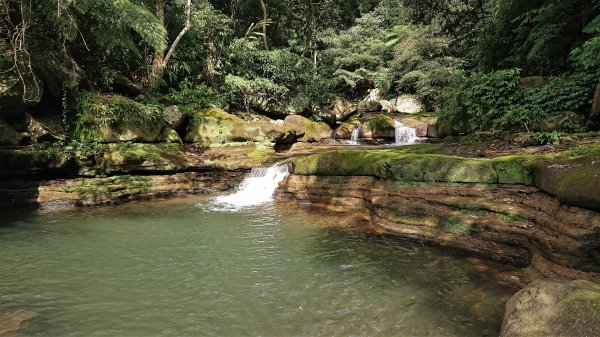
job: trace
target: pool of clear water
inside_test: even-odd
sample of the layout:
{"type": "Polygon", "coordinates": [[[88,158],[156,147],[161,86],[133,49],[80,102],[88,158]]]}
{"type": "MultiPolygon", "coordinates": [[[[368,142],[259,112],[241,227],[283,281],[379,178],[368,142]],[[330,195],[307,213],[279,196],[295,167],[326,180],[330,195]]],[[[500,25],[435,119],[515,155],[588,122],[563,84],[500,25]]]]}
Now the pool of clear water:
{"type": "Polygon", "coordinates": [[[20,211],[4,212],[0,224],[0,310],[23,306],[38,314],[22,332],[23,336],[407,336],[494,336],[499,332],[505,302],[512,291],[481,277],[470,268],[463,257],[446,251],[353,229],[339,228],[337,217],[285,205],[271,203],[234,212],[220,211],[208,207],[210,200],[203,197],[131,204],[112,207],[48,213],[20,211]]]}

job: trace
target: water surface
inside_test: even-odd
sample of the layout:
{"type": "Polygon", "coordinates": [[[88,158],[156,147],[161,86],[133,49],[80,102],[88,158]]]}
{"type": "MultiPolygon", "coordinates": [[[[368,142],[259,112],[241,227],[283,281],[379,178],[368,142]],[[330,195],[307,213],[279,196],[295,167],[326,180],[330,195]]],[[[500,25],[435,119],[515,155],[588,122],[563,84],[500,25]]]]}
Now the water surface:
{"type": "Polygon", "coordinates": [[[328,226],[337,222],[337,218],[287,206],[268,204],[230,213],[194,206],[211,203],[206,199],[189,198],[180,200],[142,203],[99,209],[87,209],[49,214],[16,212],[3,215],[0,225],[0,308],[23,307],[36,311],[38,315],[22,334],[28,336],[439,336],[470,336],[497,335],[502,319],[505,301],[510,291],[483,279],[469,268],[462,257],[440,250],[392,238],[328,226]]]}

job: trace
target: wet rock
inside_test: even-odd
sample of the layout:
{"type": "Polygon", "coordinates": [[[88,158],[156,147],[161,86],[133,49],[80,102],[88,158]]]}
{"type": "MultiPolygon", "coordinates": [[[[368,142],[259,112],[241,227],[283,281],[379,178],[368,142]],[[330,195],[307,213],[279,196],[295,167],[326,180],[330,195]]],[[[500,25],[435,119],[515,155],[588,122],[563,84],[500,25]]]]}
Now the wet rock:
{"type": "Polygon", "coordinates": [[[350,139],[353,131],[358,128],[361,127],[361,120],[356,116],[354,116],[342,124],[337,128],[335,132],[336,136],[336,139],[350,139]]]}
{"type": "Polygon", "coordinates": [[[384,138],[391,139],[395,138],[395,124],[393,119],[389,115],[383,114],[372,114],[367,116],[362,124],[360,137],[363,138],[377,139],[384,138]]]}
{"type": "Polygon", "coordinates": [[[566,282],[561,281],[539,280],[532,283],[512,297],[507,304],[507,308],[501,332],[500,337],[517,337],[540,336],[550,337],[569,336],[579,336],[596,337],[600,336],[600,285],[587,281],[579,280],[566,282]]]}
{"type": "Polygon", "coordinates": [[[428,133],[429,125],[422,125],[416,128],[416,136],[419,137],[427,137],[428,135],[428,133]]]}
{"type": "Polygon", "coordinates": [[[318,122],[314,122],[307,118],[297,115],[293,115],[285,118],[284,123],[285,130],[290,130],[299,137],[298,141],[305,142],[318,142],[322,140],[332,138],[332,130],[326,123],[318,122]]]}
{"type": "Polygon", "coordinates": [[[0,311],[0,336],[9,336],[13,334],[21,332],[27,325],[33,319],[38,316],[37,311],[31,309],[25,308],[12,308],[4,311],[0,311]]]}

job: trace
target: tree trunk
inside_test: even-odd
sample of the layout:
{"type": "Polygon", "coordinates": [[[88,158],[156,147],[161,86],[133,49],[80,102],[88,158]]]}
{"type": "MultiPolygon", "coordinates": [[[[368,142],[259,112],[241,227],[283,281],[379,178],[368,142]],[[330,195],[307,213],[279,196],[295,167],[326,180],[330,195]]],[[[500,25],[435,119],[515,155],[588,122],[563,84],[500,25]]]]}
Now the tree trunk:
{"type": "Polygon", "coordinates": [[[263,14],[263,28],[262,26],[263,34],[263,42],[266,50],[269,51],[269,47],[267,33],[269,16],[268,11],[266,4],[264,0],[260,0],[260,3],[263,14]]]}
{"type": "Polygon", "coordinates": [[[600,122],[600,81],[597,85],[595,92],[594,98],[590,115],[590,120],[600,122]]]}
{"type": "MultiPolygon", "coordinates": [[[[186,23],[184,27],[173,42],[166,55],[162,59],[162,52],[157,58],[155,55],[155,63],[153,67],[153,71],[151,81],[155,83],[163,76],[165,69],[178,45],[187,32],[192,28],[191,15],[191,0],[187,0],[185,12],[186,19],[186,23]]],[[[164,0],[157,0],[157,17],[159,14],[159,4],[162,5],[162,19],[164,23],[164,0]]]]}
{"type": "MultiPolygon", "coordinates": [[[[164,50],[156,50],[154,54],[153,63],[151,73],[151,78],[155,79],[160,77],[162,70],[161,68],[164,61],[164,50]]],[[[156,15],[162,25],[165,26],[165,0],[156,0],[156,15]]]]}

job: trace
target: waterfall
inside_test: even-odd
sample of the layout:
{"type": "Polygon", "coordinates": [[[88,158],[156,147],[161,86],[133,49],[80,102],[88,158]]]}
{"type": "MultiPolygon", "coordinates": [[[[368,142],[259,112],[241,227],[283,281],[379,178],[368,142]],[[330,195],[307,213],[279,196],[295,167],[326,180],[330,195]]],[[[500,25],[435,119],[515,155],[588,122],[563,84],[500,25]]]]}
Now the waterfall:
{"type": "Polygon", "coordinates": [[[228,209],[232,209],[236,210],[245,207],[257,205],[269,202],[273,200],[273,195],[278,186],[289,174],[288,168],[287,164],[280,164],[265,168],[253,168],[251,172],[242,182],[235,192],[229,195],[219,197],[215,199],[215,204],[228,209]]]}
{"type": "Polygon", "coordinates": [[[398,121],[394,121],[395,125],[395,145],[401,145],[412,144],[417,143],[418,139],[416,135],[416,129],[408,127],[398,121]]]}
{"type": "Polygon", "coordinates": [[[360,127],[358,127],[354,129],[351,134],[350,145],[358,145],[358,140],[360,132],[360,127]]]}

